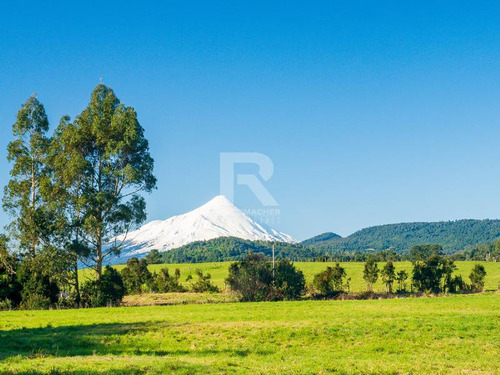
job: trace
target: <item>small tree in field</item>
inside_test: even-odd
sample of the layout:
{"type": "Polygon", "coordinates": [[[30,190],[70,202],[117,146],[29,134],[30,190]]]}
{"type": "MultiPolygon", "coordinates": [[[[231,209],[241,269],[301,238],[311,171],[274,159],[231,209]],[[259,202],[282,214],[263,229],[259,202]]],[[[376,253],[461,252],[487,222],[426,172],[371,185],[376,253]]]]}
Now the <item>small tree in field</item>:
{"type": "Polygon", "coordinates": [[[382,269],[381,274],[382,280],[386,286],[386,290],[389,294],[393,292],[393,285],[396,277],[394,265],[392,261],[388,261],[384,266],[382,269]]]}
{"type": "Polygon", "coordinates": [[[398,284],[398,292],[405,292],[406,290],[406,280],[407,280],[409,276],[407,272],[404,270],[400,270],[402,271],[398,271],[396,276],[396,280],[398,284]]]}
{"type": "Polygon", "coordinates": [[[365,281],[367,285],[367,290],[369,291],[373,291],[373,286],[376,282],[378,280],[379,274],[379,270],[378,266],[373,257],[370,256],[365,263],[363,274],[363,278],[365,281]]]}
{"type": "Polygon", "coordinates": [[[226,280],[232,290],[239,293],[242,301],[267,301],[272,300],[295,299],[300,297],[304,290],[305,286],[305,282],[304,277],[301,271],[296,269],[294,265],[287,260],[281,260],[277,262],[274,272],[270,259],[262,254],[257,254],[249,253],[243,260],[232,264],[229,268],[229,274],[226,280]]]}
{"type": "Polygon", "coordinates": [[[347,287],[348,289],[348,281],[346,281],[347,274],[345,270],[338,262],[332,267],[328,266],[326,270],[315,275],[313,281],[313,285],[316,290],[321,294],[325,296],[330,296],[344,292],[347,287]]]}
{"type": "Polygon", "coordinates": [[[483,265],[479,264],[476,264],[472,270],[469,276],[469,278],[471,282],[472,289],[478,292],[482,292],[484,288],[485,281],[486,271],[483,265]]]}
{"type": "Polygon", "coordinates": [[[449,291],[453,292],[455,288],[455,281],[452,275],[457,266],[449,259],[443,256],[437,255],[432,255],[422,261],[417,261],[413,262],[412,281],[412,285],[414,289],[420,292],[431,293],[437,293],[449,291]]]}
{"type": "Polygon", "coordinates": [[[279,299],[291,300],[300,298],[305,288],[305,278],[302,271],[298,270],[289,260],[284,259],[277,262],[275,271],[274,282],[274,287],[276,291],[276,298],[279,299]]]}
{"type": "Polygon", "coordinates": [[[140,260],[135,257],[128,260],[125,268],[121,272],[122,279],[126,289],[126,294],[134,294],[141,293],[143,285],[149,282],[152,277],[151,273],[148,269],[148,265],[146,260],[144,258],[140,260]]]}

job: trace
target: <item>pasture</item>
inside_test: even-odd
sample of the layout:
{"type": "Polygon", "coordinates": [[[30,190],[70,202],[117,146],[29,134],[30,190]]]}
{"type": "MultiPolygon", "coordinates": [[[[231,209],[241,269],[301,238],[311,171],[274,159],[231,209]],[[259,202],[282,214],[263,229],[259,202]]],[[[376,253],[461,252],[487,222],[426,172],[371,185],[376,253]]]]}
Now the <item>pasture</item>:
{"type": "Polygon", "coordinates": [[[500,373],[500,296],[492,292],[478,295],[457,295],[449,297],[351,301],[311,301],[160,306],[41,311],[0,311],[0,373],[95,373],[100,374],[111,373],[132,374],[144,371],[151,373],[200,374],[214,373],[231,374],[356,374],[491,374],[500,373]]]}

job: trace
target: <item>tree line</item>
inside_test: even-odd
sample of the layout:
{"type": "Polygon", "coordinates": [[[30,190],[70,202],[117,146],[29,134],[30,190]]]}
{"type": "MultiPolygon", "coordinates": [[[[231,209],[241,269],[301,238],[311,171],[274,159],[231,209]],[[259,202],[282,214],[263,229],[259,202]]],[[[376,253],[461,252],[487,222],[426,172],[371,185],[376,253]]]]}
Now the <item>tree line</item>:
{"type": "Polygon", "coordinates": [[[12,129],[14,138],[7,146],[8,160],[11,164],[10,179],[4,190],[3,209],[12,217],[7,234],[0,237],[0,299],[14,301],[27,308],[42,308],[61,303],[79,307],[82,302],[78,269],[81,264],[95,271],[96,281],[81,288],[86,292],[104,287],[105,282],[116,277],[110,269],[103,273],[103,266],[108,258],[120,252],[125,237],[118,236],[146,220],[146,205],[142,193],[151,191],[156,185],[153,169],[154,162],[150,155],[148,143],[134,109],[121,103],[111,88],[100,83],[92,92],[88,105],[73,120],[67,115],[63,116],[53,133],[49,136],[49,121],[43,105],[34,94],[22,105],[12,129]]]}
{"type": "Polygon", "coordinates": [[[414,261],[411,275],[404,270],[397,271],[393,262],[389,261],[380,269],[374,258],[368,258],[364,265],[363,278],[366,284],[366,293],[350,294],[350,280],[344,267],[337,263],[333,266],[329,266],[323,271],[315,275],[310,286],[306,286],[304,275],[292,263],[285,259],[279,261],[273,269],[269,258],[262,254],[250,254],[243,260],[232,264],[229,269],[229,274],[227,281],[232,290],[238,292],[242,301],[253,301],[297,299],[308,292],[312,298],[332,298],[340,296],[362,298],[368,298],[374,295],[373,287],[380,277],[386,289],[387,295],[400,294],[406,295],[426,293],[452,293],[479,292],[483,291],[486,272],[483,265],[476,264],[469,275],[470,283],[466,283],[460,275],[453,275],[456,265],[446,257],[436,254],[414,261]]]}

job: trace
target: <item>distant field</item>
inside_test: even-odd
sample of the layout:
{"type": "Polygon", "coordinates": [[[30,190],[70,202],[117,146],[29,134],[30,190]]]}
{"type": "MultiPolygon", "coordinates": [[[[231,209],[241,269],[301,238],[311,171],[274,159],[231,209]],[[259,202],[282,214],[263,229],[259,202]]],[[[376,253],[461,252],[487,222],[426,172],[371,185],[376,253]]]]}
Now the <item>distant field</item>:
{"type": "Polygon", "coordinates": [[[0,373],[56,373],[97,374],[112,373],[131,374],[141,372],[187,374],[229,373],[254,374],[469,374],[500,374],[500,294],[478,295],[459,295],[450,297],[357,301],[315,301],[256,303],[236,303],[43,311],[22,311],[0,312],[0,373]]]}
{"type": "MultiPolygon", "coordinates": [[[[176,264],[154,265],[149,266],[151,272],[167,266],[172,272],[178,267],[181,272],[181,278],[183,282],[188,275],[198,268],[211,274],[214,283],[224,289],[224,280],[227,276],[228,268],[230,262],[223,262],[221,263],[176,264]]],[[[458,267],[457,273],[461,274],[469,282],[468,275],[475,264],[480,263],[484,265],[487,272],[485,290],[497,290],[500,282],[500,262],[455,262],[458,267]]],[[[351,291],[363,291],[366,287],[362,278],[364,263],[352,262],[341,263],[346,270],[347,274],[351,279],[351,291]]],[[[311,262],[296,262],[296,266],[303,271],[308,282],[312,281],[314,275],[335,263],[311,262]]],[[[411,262],[395,262],[396,271],[403,269],[411,275],[411,262]]],[[[380,279],[375,286],[376,291],[383,291],[384,287],[380,279]]],[[[83,278],[91,277],[92,273],[85,269],[82,273],[83,278]]],[[[121,269],[125,266],[116,266],[116,268],[121,269]]],[[[382,268],[383,263],[379,263],[379,268],[382,268]]]]}

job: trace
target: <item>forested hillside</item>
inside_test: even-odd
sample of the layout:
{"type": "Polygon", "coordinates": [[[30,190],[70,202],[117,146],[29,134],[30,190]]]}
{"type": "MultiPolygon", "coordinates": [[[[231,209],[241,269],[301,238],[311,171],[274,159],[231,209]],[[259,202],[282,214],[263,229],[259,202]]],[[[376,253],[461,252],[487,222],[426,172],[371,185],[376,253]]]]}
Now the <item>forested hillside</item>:
{"type": "Polygon", "coordinates": [[[339,235],[335,233],[331,232],[327,232],[313,237],[301,242],[301,244],[305,246],[314,245],[317,243],[320,243],[331,240],[336,240],[341,239],[343,238],[339,235]]]}
{"type": "Polygon", "coordinates": [[[500,237],[500,220],[458,220],[443,222],[422,222],[391,224],[371,227],[360,230],[345,238],[340,238],[333,236],[329,238],[328,234],[317,236],[303,242],[302,244],[325,249],[341,251],[357,251],[390,249],[397,252],[402,252],[420,244],[440,244],[446,253],[452,253],[472,248],[480,244],[486,244],[492,242],[500,237]]]}
{"type": "MultiPolygon", "coordinates": [[[[250,241],[232,237],[224,237],[206,241],[199,241],[191,243],[182,247],[158,254],[158,263],[183,263],[190,262],[194,263],[205,262],[232,261],[242,259],[248,252],[263,253],[270,257],[272,253],[272,242],[258,241],[250,241]]],[[[319,249],[315,249],[298,244],[293,244],[281,242],[274,242],[276,258],[288,258],[295,261],[302,260],[312,260],[323,254],[325,250],[319,249]]]]}

